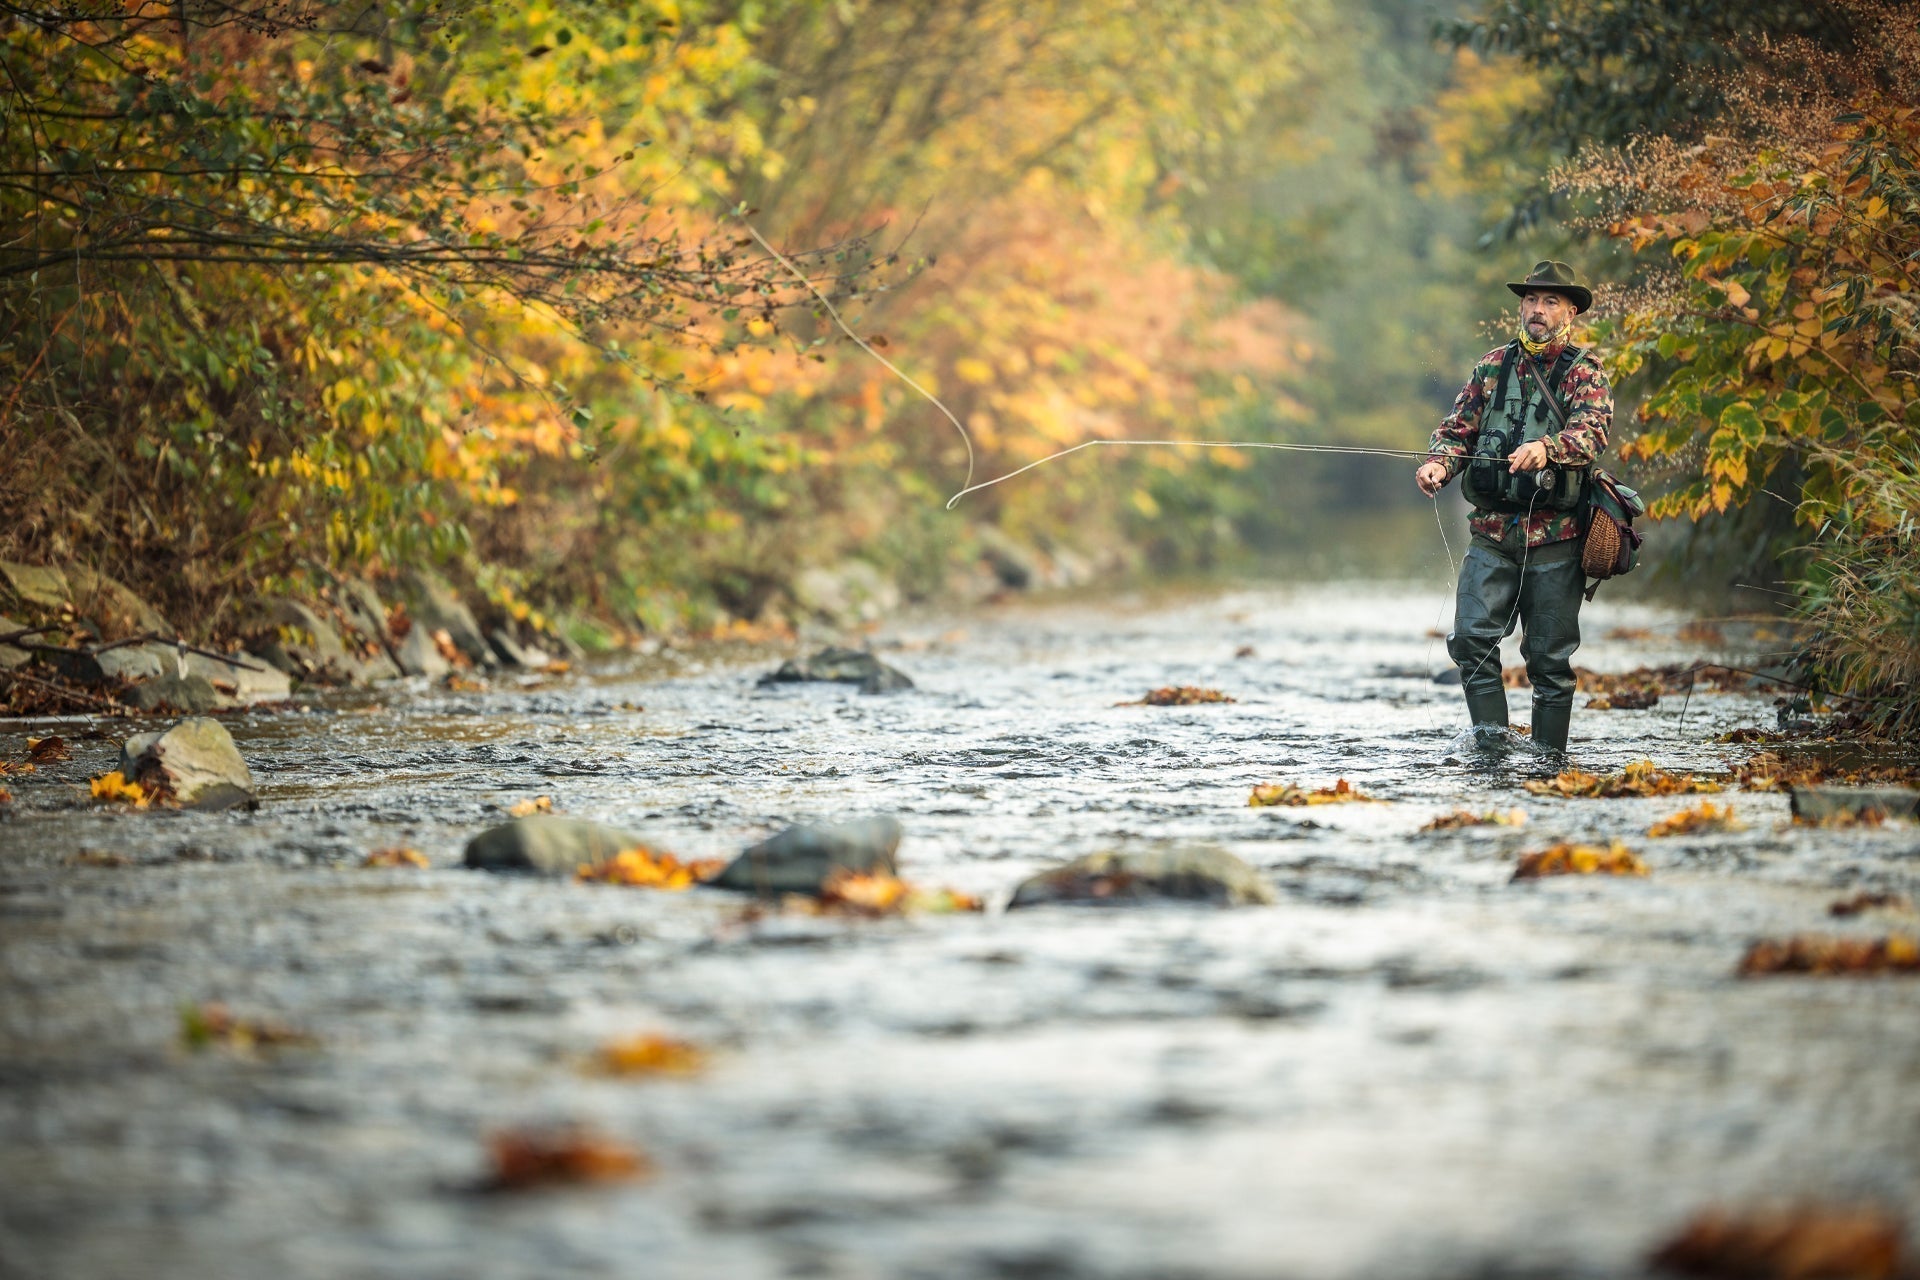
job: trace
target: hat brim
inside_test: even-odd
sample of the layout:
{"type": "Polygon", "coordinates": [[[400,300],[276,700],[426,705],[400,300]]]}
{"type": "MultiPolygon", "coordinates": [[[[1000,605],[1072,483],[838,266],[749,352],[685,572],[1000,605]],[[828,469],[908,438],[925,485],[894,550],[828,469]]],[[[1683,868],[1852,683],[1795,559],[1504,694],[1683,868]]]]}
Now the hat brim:
{"type": "Polygon", "coordinates": [[[1577,313],[1582,313],[1592,306],[1592,292],[1584,286],[1536,282],[1508,282],[1506,287],[1517,296],[1523,296],[1530,292],[1551,292],[1561,294],[1574,303],[1577,313]]]}

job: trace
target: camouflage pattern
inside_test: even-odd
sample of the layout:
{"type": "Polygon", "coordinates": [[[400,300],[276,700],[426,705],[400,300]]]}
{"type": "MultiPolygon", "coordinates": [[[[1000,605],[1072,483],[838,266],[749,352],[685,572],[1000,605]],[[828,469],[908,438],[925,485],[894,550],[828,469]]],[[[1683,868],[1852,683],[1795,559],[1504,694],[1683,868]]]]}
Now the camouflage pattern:
{"type": "MultiPolygon", "coordinates": [[[[1564,375],[1558,393],[1568,419],[1565,430],[1554,430],[1551,417],[1545,440],[1549,461],[1565,465],[1588,465],[1600,459],[1608,441],[1613,409],[1609,383],[1596,358],[1589,352],[1582,355],[1564,375]]],[[[1457,475],[1476,446],[1483,413],[1492,400],[1507,347],[1501,346],[1481,357],[1455,402],[1451,413],[1436,428],[1429,443],[1429,457],[1446,465],[1448,482],[1457,475]]],[[[1536,547],[1579,537],[1583,531],[1581,512],[1505,513],[1474,508],[1469,521],[1472,532],[1498,542],[1515,526],[1525,527],[1527,547],[1536,547]]],[[[1534,357],[1519,353],[1509,379],[1507,405],[1537,399],[1539,392],[1527,368],[1534,357]]],[[[1555,345],[1539,357],[1541,373],[1547,377],[1562,348],[1555,345]]]]}

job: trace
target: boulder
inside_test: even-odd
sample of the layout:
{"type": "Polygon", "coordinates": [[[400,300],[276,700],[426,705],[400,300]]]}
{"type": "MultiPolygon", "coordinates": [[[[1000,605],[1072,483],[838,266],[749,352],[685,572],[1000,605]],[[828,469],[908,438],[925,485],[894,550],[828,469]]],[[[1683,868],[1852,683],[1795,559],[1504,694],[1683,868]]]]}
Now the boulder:
{"type": "Polygon", "coordinates": [[[58,608],[70,601],[70,588],[65,576],[58,568],[26,565],[0,560],[0,578],[21,601],[47,608],[58,608]]]}
{"type": "Polygon", "coordinates": [[[876,567],[863,560],[850,559],[832,567],[815,567],[804,570],[795,577],[790,590],[795,601],[804,611],[836,625],[846,626],[875,621],[897,610],[901,603],[898,587],[876,567]]]}
{"type": "Polygon", "coordinates": [[[487,639],[500,664],[537,670],[548,666],[554,659],[538,647],[521,644],[505,627],[497,627],[488,632],[487,639]]]}
{"type": "Polygon", "coordinates": [[[222,705],[224,700],[205,676],[170,674],[138,682],[127,690],[123,700],[130,705],[145,711],[169,711],[180,714],[201,715],[222,705]]]}
{"type": "Polygon", "coordinates": [[[184,675],[205,679],[227,705],[249,705],[258,703],[284,701],[291,696],[291,680],[285,672],[257,661],[250,661],[245,665],[190,652],[182,657],[184,675]]]}
{"type": "Polygon", "coordinates": [[[449,673],[453,668],[424,628],[416,622],[394,647],[394,657],[401,671],[408,676],[424,676],[430,679],[437,679],[449,673]]]}
{"type": "Polygon", "coordinates": [[[264,613],[264,627],[251,648],[257,656],[289,675],[322,683],[349,683],[349,656],[339,635],[331,625],[305,604],[288,599],[269,602],[264,613]]]}
{"type": "Polygon", "coordinates": [[[401,585],[415,629],[424,628],[429,643],[434,632],[445,630],[456,648],[476,664],[494,665],[496,661],[473,614],[443,579],[425,570],[413,570],[402,576],[401,585]]]}
{"type": "Polygon", "coordinates": [[[1877,814],[1883,819],[1920,819],[1920,789],[1892,787],[1806,786],[1792,788],[1790,800],[1791,812],[1796,819],[1813,822],[1836,818],[1870,819],[1868,814],[1877,814]]]}
{"type": "Polygon", "coordinates": [[[133,736],[124,744],[119,767],[123,777],[144,784],[163,783],[180,807],[213,810],[255,805],[255,789],[251,774],[226,728],[211,717],[185,719],[164,730],[133,736]]]}
{"type": "Polygon", "coordinates": [[[534,815],[494,826],[474,837],[465,848],[464,862],[467,867],[498,872],[533,872],[556,876],[572,875],[578,868],[604,862],[618,853],[644,843],[637,835],[606,825],[585,820],[549,815],[534,815]]]}
{"type": "Polygon", "coordinates": [[[1165,898],[1225,905],[1269,904],[1275,901],[1274,890],[1265,877],[1241,859],[1221,849],[1203,846],[1171,846],[1091,854],[1030,877],[1017,888],[1008,909],[1063,902],[1130,904],[1165,898]]]}
{"type": "MultiPolygon", "coordinates": [[[[0,644],[0,670],[8,670],[22,665],[31,660],[32,655],[25,651],[8,645],[0,644]]],[[[22,624],[4,616],[0,616],[0,635],[10,634],[21,629],[22,624]]],[[[29,640],[36,640],[40,637],[30,637],[29,640]]]]}
{"type": "Polygon", "coordinates": [[[96,624],[102,636],[112,639],[141,634],[175,635],[175,629],[159,612],[116,579],[81,565],[74,565],[66,571],[73,606],[78,613],[96,624]]]}
{"type": "Polygon", "coordinates": [[[806,658],[788,660],[776,670],[761,677],[760,685],[808,681],[858,683],[863,693],[884,693],[915,688],[911,678],[865,651],[839,647],[827,647],[806,658]]]}
{"type": "Polygon", "coordinates": [[[1037,554],[993,525],[980,525],[974,532],[981,556],[1003,586],[1011,590],[1026,590],[1036,585],[1041,577],[1041,565],[1037,554]]]}
{"type": "Polygon", "coordinates": [[[100,684],[118,681],[139,681],[182,675],[181,652],[176,646],[153,642],[109,648],[97,653],[62,652],[43,655],[47,662],[68,679],[87,684],[100,684]]]}
{"type": "Polygon", "coordinates": [[[366,639],[379,643],[384,647],[388,646],[389,634],[387,608],[375,589],[362,579],[348,578],[338,580],[339,600],[347,625],[366,639]]]}
{"type": "Polygon", "coordinates": [[[793,826],[743,852],[720,875],[708,882],[712,886],[749,892],[818,894],[830,874],[841,869],[864,874],[897,874],[895,854],[903,833],[899,822],[891,817],[875,817],[838,824],[793,826]]]}

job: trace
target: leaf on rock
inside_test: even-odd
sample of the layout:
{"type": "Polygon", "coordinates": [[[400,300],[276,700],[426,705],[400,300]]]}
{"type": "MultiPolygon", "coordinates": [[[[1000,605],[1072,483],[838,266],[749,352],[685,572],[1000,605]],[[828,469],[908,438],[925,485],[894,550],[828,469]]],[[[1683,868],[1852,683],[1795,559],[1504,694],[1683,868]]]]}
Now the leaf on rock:
{"type": "Polygon", "coordinates": [[[605,861],[580,868],[575,875],[580,881],[650,888],[676,892],[685,890],[718,874],[726,865],[725,859],[695,859],[683,862],[672,854],[638,847],[621,851],[605,861]]]}
{"type": "Polygon", "coordinates": [[[1651,1266],[1681,1275],[1730,1280],[1893,1280],[1902,1273],[1903,1244],[1901,1223],[1881,1210],[1801,1206],[1740,1214],[1714,1210],[1700,1213],[1648,1258],[1651,1266]]]}
{"type": "Polygon", "coordinates": [[[1506,811],[1490,810],[1478,813],[1465,809],[1456,809],[1449,813],[1437,816],[1418,829],[1421,833],[1456,830],[1480,826],[1524,826],[1527,820],[1525,811],[1517,807],[1506,811]]]}
{"type": "Polygon", "coordinates": [[[1345,778],[1339,778],[1333,787],[1308,790],[1292,784],[1265,784],[1254,787],[1248,802],[1253,807],[1274,806],[1295,807],[1342,803],[1384,803],[1375,798],[1358,791],[1345,778]]]}
{"type": "Polygon", "coordinates": [[[705,1069],[709,1058],[707,1051],[692,1042],[655,1034],[642,1034],[610,1042],[602,1047],[596,1057],[596,1064],[605,1073],[617,1075],[693,1075],[705,1069]]]}
{"type": "Polygon", "coordinates": [[[492,1172],[485,1185],[491,1190],[513,1191],[558,1185],[626,1181],[648,1176],[652,1169],[647,1159],[634,1148],[581,1127],[571,1126],[557,1129],[519,1129],[492,1134],[487,1141],[492,1172]]]}
{"type": "Polygon", "coordinates": [[[244,1053],[260,1048],[309,1048],[318,1046],[318,1039],[310,1034],[271,1020],[247,1019],[235,1016],[223,1002],[203,1002],[181,1006],[181,1039],[187,1047],[196,1051],[217,1046],[244,1053]]]}
{"type": "Polygon", "coordinates": [[[138,809],[146,809],[158,798],[138,783],[127,781],[118,769],[107,774],[91,780],[90,787],[92,798],[101,801],[127,804],[138,809]]]}
{"type": "Polygon", "coordinates": [[[1742,977],[1787,974],[1834,976],[1920,973],[1920,944],[1913,937],[1897,934],[1878,939],[1847,938],[1808,934],[1782,940],[1764,940],[1753,944],[1740,962],[1737,972],[1742,977]]]}
{"type": "Polygon", "coordinates": [[[369,853],[360,864],[362,868],[396,868],[405,867],[428,869],[431,864],[424,854],[415,849],[404,847],[382,848],[369,853]]]}
{"type": "Polygon", "coordinates": [[[1907,895],[1891,891],[1861,891],[1849,897],[1833,901],[1828,909],[1830,915],[1836,917],[1850,917],[1871,910],[1885,910],[1894,912],[1911,913],[1914,909],[1913,902],[1907,895]]]}
{"type": "Polygon", "coordinates": [[[1115,704],[1119,706],[1180,706],[1222,703],[1233,703],[1237,700],[1219,690],[1195,686],[1167,686],[1151,690],[1140,700],[1115,704]]]}
{"type": "Polygon", "coordinates": [[[1530,780],[1524,784],[1527,791],[1537,795],[1576,798],[1617,798],[1629,796],[1657,796],[1694,793],[1717,793],[1721,791],[1719,783],[1695,777],[1692,773],[1664,773],[1650,759],[1627,764],[1621,773],[1601,776],[1574,769],[1563,771],[1551,780],[1530,780]]]}
{"type": "Polygon", "coordinates": [[[41,764],[71,760],[72,756],[69,746],[65,739],[57,735],[52,735],[37,739],[31,738],[27,739],[28,760],[36,764],[41,764]]]}
{"type": "Polygon", "coordinates": [[[1747,825],[1736,816],[1730,803],[1725,805],[1717,805],[1710,801],[1704,801],[1695,806],[1655,822],[1648,830],[1649,837],[1662,837],[1710,832],[1731,832],[1745,830],[1747,825]]]}
{"type": "Polygon", "coordinates": [[[1512,877],[1514,881],[1560,875],[1589,875],[1596,874],[1645,877],[1649,874],[1646,864],[1620,841],[1614,840],[1608,848],[1562,842],[1542,851],[1526,854],[1518,864],[1512,877]]]}
{"type": "Polygon", "coordinates": [[[546,794],[516,803],[509,808],[508,812],[511,817],[520,818],[538,814],[551,813],[553,809],[552,798],[546,794]]]}

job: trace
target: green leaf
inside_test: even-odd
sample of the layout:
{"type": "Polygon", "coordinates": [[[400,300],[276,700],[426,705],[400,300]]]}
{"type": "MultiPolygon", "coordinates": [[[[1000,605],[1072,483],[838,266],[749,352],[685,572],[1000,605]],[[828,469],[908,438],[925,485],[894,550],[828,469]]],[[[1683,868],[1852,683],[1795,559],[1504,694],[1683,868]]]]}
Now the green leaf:
{"type": "Polygon", "coordinates": [[[1719,421],[1723,429],[1731,431],[1745,449],[1750,450],[1758,448],[1765,438],[1765,426],[1752,406],[1743,402],[1736,402],[1727,406],[1720,416],[1719,421]]]}

